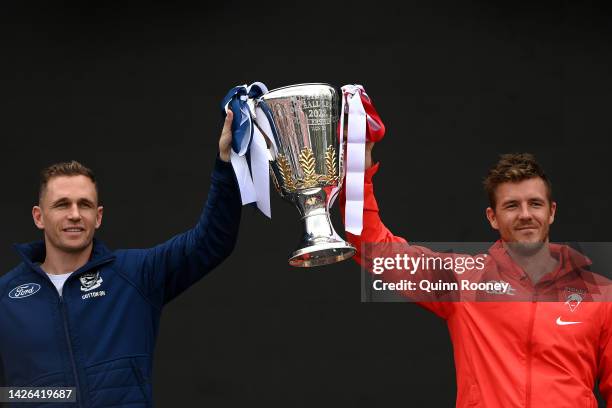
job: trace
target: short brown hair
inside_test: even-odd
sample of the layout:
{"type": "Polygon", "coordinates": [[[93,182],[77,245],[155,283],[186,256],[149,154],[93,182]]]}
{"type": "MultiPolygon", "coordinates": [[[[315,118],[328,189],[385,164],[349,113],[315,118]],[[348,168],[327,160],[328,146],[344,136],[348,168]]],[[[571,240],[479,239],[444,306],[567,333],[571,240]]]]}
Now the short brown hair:
{"type": "Polygon", "coordinates": [[[550,204],[552,201],[552,186],[550,181],[537,161],[534,155],[529,153],[513,153],[511,154],[503,154],[495,166],[489,170],[487,177],[483,181],[484,187],[489,199],[491,207],[495,209],[496,203],[495,190],[501,184],[507,182],[518,182],[533,178],[540,178],[545,182],[547,189],[547,197],[550,204]]]}
{"type": "Polygon", "coordinates": [[[50,179],[61,176],[78,176],[80,175],[88,177],[94,184],[96,188],[96,192],[98,192],[95,176],[92,170],[76,161],[73,160],[69,162],[62,162],[53,164],[43,169],[40,174],[39,201],[40,201],[50,179]]]}

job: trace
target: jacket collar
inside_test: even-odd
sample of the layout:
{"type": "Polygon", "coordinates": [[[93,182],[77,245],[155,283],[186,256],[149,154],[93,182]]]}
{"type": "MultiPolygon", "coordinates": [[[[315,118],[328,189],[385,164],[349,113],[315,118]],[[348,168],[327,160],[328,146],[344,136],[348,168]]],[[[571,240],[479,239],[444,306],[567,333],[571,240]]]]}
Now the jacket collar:
{"type": "MultiPolygon", "coordinates": [[[[592,264],[590,259],[567,245],[547,243],[552,256],[559,261],[559,267],[555,269],[552,273],[545,275],[544,280],[554,280],[558,279],[562,276],[572,272],[576,273],[592,264]]],[[[500,268],[518,278],[522,277],[524,274],[523,270],[512,259],[508,253],[501,240],[498,240],[490,247],[489,252],[500,268]]]]}
{"type": "MultiPolygon", "coordinates": [[[[44,262],[46,252],[44,240],[29,243],[15,244],[13,246],[15,250],[23,260],[27,266],[39,273],[43,272],[38,264],[44,262]]],[[[90,258],[87,263],[77,270],[74,275],[85,271],[107,262],[109,262],[115,258],[114,253],[109,250],[103,243],[94,238],[92,252],[90,258]]]]}

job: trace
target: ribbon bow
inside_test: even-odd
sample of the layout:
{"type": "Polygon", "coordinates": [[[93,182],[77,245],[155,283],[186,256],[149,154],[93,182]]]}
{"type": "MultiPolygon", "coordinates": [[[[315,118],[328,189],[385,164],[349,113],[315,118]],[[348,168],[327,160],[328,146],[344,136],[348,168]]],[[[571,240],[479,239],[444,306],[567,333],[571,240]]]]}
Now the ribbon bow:
{"type": "Polygon", "coordinates": [[[239,186],[243,205],[256,202],[258,207],[266,216],[271,217],[269,190],[269,172],[268,167],[269,155],[266,142],[258,128],[254,124],[248,103],[249,99],[256,100],[269,91],[262,82],[255,82],[248,86],[244,85],[233,87],[223,99],[221,104],[222,114],[226,115],[227,110],[231,109],[234,115],[231,128],[232,132],[232,142],[231,161],[239,186]],[[250,160],[250,167],[247,161],[247,152],[250,160]]]}

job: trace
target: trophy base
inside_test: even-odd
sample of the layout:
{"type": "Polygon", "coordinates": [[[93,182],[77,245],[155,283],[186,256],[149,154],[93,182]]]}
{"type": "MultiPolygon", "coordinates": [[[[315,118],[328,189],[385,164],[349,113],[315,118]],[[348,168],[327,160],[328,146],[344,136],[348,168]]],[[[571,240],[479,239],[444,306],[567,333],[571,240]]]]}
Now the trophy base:
{"type": "Polygon", "coordinates": [[[355,254],[356,251],[354,247],[343,241],[339,242],[333,242],[317,244],[296,250],[291,256],[289,260],[289,265],[297,267],[309,267],[325,265],[342,261],[351,257],[355,254]]]}

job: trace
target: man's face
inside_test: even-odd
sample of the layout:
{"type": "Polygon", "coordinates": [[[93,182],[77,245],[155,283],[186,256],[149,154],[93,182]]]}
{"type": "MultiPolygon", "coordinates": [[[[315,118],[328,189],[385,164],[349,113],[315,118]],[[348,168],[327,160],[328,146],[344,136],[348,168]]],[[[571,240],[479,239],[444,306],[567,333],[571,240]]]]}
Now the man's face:
{"type": "Polygon", "coordinates": [[[96,188],[94,183],[86,176],[80,175],[76,176],[60,176],[54,177],[49,180],[40,200],[39,206],[35,206],[32,211],[35,224],[39,229],[44,230],[46,243],[61,251],[71,253],[79,252],[88,248],[92,241],[96,229],[101,225],[103,208],[98,205],[96,188]]]}
{"type": "Polygon", "coordinates": [[[486,210],[487,217],[492,227],[500,232],[501,239],[505,242],[514,242],[522,244],[535,244],[548,242],[549,234],[549,226],[553,223],[557,203],[548,201],[546,184],[541,178],[537,177],[517,182],[509,182],[500,184],[495,191],[496,201],[495,210],[490,207],[486,210]]]}

